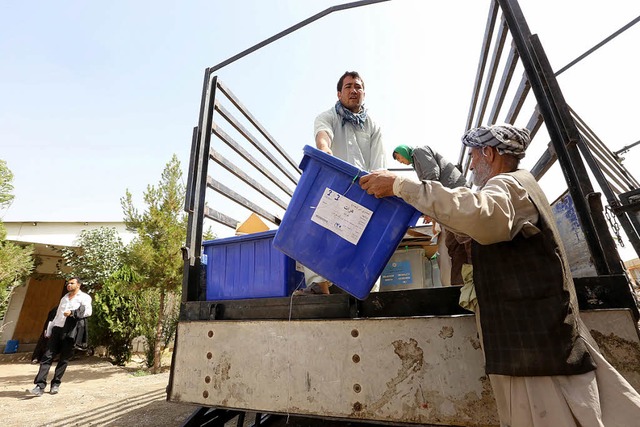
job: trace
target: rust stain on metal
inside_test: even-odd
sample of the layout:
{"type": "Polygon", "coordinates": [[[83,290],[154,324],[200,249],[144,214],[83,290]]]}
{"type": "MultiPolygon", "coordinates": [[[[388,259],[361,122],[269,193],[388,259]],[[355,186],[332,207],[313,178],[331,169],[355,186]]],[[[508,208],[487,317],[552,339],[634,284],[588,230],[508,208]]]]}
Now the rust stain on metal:
{"type": "Polygon", "coordinates": [[[398,356],[402,362],[402,367],[399,372],[399,377],[404,377],[408,376],[408,373],[418,371],[422,366],[424,362],[424,351],[418,346],[418,342],[412,338],[407,343],[400,340],[395,341],[392,343],[394,347],[394,351],[398,356]]]}
{"type": "Polygon", "coordinates": [[[640,346],[637,342],[633,342],[620,337],[612,333],[607,335],[595,330],[590,330],[591,334],[598,345],[603,355],[612,365],[618,369],[631,372],[640,373],[640,346]]]}
{"type": "Polygon", "coordinates": [[[439,335],[439,337],[443,339],[452,338],[454,334],[454,329],[450,326],[443,326],[441,330],[438,335],[439,335]]]}
{"type": "MultiPolygon", "coordinates": [[[[364,418],[371,418],[384,406],[398,396],[398,385],[415,376],[415,374],[421,372],[424,362],[424,352],[415,339],[412,338],[407,341],[398,340],[391,342],[394,348],[394,352],[400,359],[401,365],[395,377],[390,380],[386,385],[386,390],[380,398],[368,405],[362,405],[361,409],[352,415],[364,418]]],[[[417,383],[422,381],[418,378],[417,383]]]]}
{"type": "Polygon", "coordinates": [[[466,393],[461,400],[455,404],[456,413],[464,414],[465,418],[472,420],[479,425],[487,426],[499,424],[495,400],[489,379],[486,375],[479,378],[482,384],[482,390],[480,396],[472,392],[466,393]]]}
{"type": "Polygon", "coordinates": [[[474,426],[498,426],[497,411],[488,376],[478,378],[482,385],[482,389],[480,397],[476,392],[468,392],[462,395],[457,399],[447,399],[437,390],[431,390],[423,396],[416,395],[415,406],[421,409],[421,411],[409,410],[402,421],[422,423],[426,422],[438,424],[474,426]]]}
{"type": "MultiPolygon", "coordinates": [[[[396,405],[398,401],[403,402],[401,410],[403,422],[422,424],[437,424],[479,426],[498,426],[497,412],[491,386],[487,376],[483,376],[478,379],[482,386],[480,394],[472,391],[453,397],[445,397],[440,390],[434,389],[424,391],[422,385],[424,381],[424,353],[415,339],[393,341],[394,351],[403,363],[394,378],[386,384],[386,390],[380,398],[370,404],[364,403],[359,411],[352,411],[351,416],[355,418],[366,419],[373,419],[385,412],[382,408],[388,405],[396,405]]],[[[441,332],[446,339],[453,334],[453,328],[444,327],[441,332]]]]}
{"type": "Polygon", "coordinates": [[[214,397],[219,398],[223,398],[219,404],[216,402],[216,406],[227,407],[245,407],[250,400],[254,392],[251,388],[244,384],[239,383],[237,384],[233,384],[223,393],[224,397],[219,394],[214,397]]]}
{"type": "Polygon", "coordinates": [[[470,337],[468,339],[472,346],[474,350],[480,350],[481,348],[481,344],[479,340],[479,339],[474,338],[470,337]]]}
{"type": "Polygon", "coordinates": [[[231,369],[231,365],[229,361],[225,357],[221,357],[220,362],[214,367],[212,375],[213,375],[213,388],[219,390],[222,384],[226,381],[230,379],[229,373],[231,369]]]}
{"type": "Polygon", "coordinates": [[[240,406],[246,406],[248,398],[253,395],[253,390],[249,387],[244,384],[232,384],[228,391],[229,395],[229,400],[233,401],[235,405],[240,406]]]}

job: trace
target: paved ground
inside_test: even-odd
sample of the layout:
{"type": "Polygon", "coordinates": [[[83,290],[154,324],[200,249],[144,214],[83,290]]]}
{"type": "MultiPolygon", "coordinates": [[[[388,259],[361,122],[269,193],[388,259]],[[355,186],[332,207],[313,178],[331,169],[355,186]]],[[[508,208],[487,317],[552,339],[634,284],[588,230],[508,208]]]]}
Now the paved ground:
{"type": "MultiPolygon", "coordinates": [[[[96,356],[91,357],[83,356],[71,362],[63,379],[59,395],[49,395],[48,388],[42,397],[33,397],[24,391],[33,387],[33,379],[39,366],[30,363],[30,353],[7,354],[0,355],[0,417],[2,426],[49,426],[53,427],[82,426],[181,426],[196,408],[194,406],[167,402],[165,392],[169,376],[168,371],[155,375],[140,375],[140,368],[133,366],[126,368],[115,366],[107,361],[96,356]]],[[[49,378],[54,374],[52,368],[49,378]]]]}

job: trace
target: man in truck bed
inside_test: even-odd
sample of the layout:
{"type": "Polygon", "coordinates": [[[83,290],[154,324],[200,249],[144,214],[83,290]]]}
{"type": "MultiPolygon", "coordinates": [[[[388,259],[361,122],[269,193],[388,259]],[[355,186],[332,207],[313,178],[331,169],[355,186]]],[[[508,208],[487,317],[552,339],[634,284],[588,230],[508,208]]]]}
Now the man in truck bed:
{"type": "MultiPolygon", "coordinates": [[[[364,105],[365,95],[365,83],[357,71],[346,71],[339,79],[337,85],[337,94],[338,100],[333,107],[317,116],[314,122],[314,131],[316,147],[320,150],[347,162],[363,170],[367,171],[384,168],[386,164],[381,128],[370,116],[364,105]]],[[[301,291],[296,291],[295,295],[316,294],[329,294],[330,281],[305,267],[305,280],[307,288],[301,291]]]]}
{"type": "Polygon", "coordinates": [[[636,426],[640,417],[640,396],[616,370],[604,359],[579,315],[575,291],[566,256],[546,197],[532,175],[516,168],[530,141],[529,130],[506,125],[470,129],[461,140],[470,149],[471,165],[478,191],[462,187],[449,189],[434,181],[416,182],[385,171],[375,172],[360,179],[362,188],[377,197],[398,196],[455,232],[472,237],[473,276],[479,307],[476,319],[485,357],[485,369],[491,381],[502,426],[636,426]]]}

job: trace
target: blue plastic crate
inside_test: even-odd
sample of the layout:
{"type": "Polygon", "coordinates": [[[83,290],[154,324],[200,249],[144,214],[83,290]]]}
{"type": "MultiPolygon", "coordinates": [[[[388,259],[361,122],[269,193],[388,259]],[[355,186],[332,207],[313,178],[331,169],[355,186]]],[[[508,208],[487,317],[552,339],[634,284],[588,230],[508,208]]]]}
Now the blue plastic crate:
{"type": "Polygon", "coordinates": [[[4,351],[5,354],[16,353],[18,349],[19,345],[19,341],[17,340],[8,340],[6,343],[4,351]]]}
{"type": "Polygon", "coordinates": [[[272,246],[273,239],[276,231],[270,231],[207,241],[203,242],[204,252],[207,258],[206,271],[206,300],[221,300],[288,296],[304,279],[303,273],[296,271],[296,262],[272,246]]]}
{"type": "Polygon", "coordinates": [[[363,191],[358,183],[358,178],[368,173],[310,146],[304,146],[304,156],[299,166],[303,172],[277,232],[273,243],[276,248],[329,280],[358,299],[366,298],[409,227],[415,225],[421,213],[398,197],[377,199],[363,191]]]}

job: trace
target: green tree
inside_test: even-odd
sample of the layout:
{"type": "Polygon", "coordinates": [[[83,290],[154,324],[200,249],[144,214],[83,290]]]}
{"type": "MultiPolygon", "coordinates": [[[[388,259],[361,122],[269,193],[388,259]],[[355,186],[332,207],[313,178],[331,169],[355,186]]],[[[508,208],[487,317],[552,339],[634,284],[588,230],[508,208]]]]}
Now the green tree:
{"type": "Polygon", "coordinates": [[[85,285],[91,293],[106,283],[115,272],[122,268],[123,263],[124,245],[115,228],[111,227],[101,227],[96,229],[82,231],[76,239],[77,248],[65,248],[61,250],[61,260],[58,264],[58,274],[66,278],[73,276],[81,277],[85,285]]]}
{"type": "Polygon", "coordinates": [[[139,279],[131,267],[124,263],[125,248],[115,227],[101,227],[96,229],[82,231],[76,241],[78,248],[65,248],[61,250],[61,261],[58,265],[58,274],[66,278],[73,276],[81,277],[93,297],[93,313],[89,320],[90,342],[94,345],[103,345],[107,348],[109,357],[118,365],[122,365],[129,361],[132,353],[131,342],[138,332],[141,319],[139,307],[140,302],[134,287],[139,279]]]}
{"type": "MultiPolygon", "coordinates": [[[[15,287],[22,283],[31,273],[34,269],[34,264],[33,247],[29,245],[20,245],[6,240],[6,229],[1,221],[0,223],[0,319],[3,319],[8,305],[9,299],[15,287]]],[[[12,180],[13,182],[13,175],[4,160],[0,160],[0,209],[5,209],[10,206],[14,198],[12,180]]]]}
{"type": "MultiPolygon", "coordinates": [[[[148,288],[138,294],[140,298],[141,316],[143,319],[140,330],[145,339],[147,344],[145,353],[147,367],[154,367],[154,362],[159,359],[156,357],[157,329],[158,317],[160,305],[159,290],[157,289],[148,288]]],[[[161,319],[162,325],[162,334],[160,344],[161,348],[168,346],[174,336],[177,325],[180,299],[179,294],[171,292],[165,300],[165,306],[163,319],[161,319]]]]}
{"type": "Polygon", "coordinates": [[[140,306],[141,296],[132,287],[139,279],[134,271],[127,265],[124,265],[111,276],[95,294],[93,302],[93,312],[91,326],[89,330],[91,338],[94,342],[99,342],[107,348],[109,356],[116,365],[123,365],[130,360],[132,353],[132,341],[139,334],[143,311],[140,306]]]}
{"type": "Polygon", "coordinates": [[[4,209],[10,206],[14,198],[13,193],[13,174],[7,165],[6,161],[0,159],[0,209],[4,209]]]}
{"type": "Polygon", "coordinates": [[[0,320],[4,318],[11,294],[16,287],[23,283],[26,278],[31,274],[34,269],[34,263],[33,246],[29,245],[23,246],[12,242],[6,241],[6,229],[0,221],[0,320]]]}
{"type": "Polygon", "coordinates": [[[127,189],[126,196],[121,199],[125,223],[128,229],[136,232],[137,236],[129,246],[129,262],[142,278],[140,283],[143,288],[157,291],[157,315],[154,319],[155,323],[155,339],[147,345],[153,345],[154,352],[153,373],[159,372],[161,367],[161,353],[167,326],[167,318],[172,316],[167,309],[167,301],[181,292],[183,264],[181,250],[186,238],[187,217],[182,209],[185,195],[185,188],[182,182],[182,174],[177,156],[173,155],[171,160],[167,163],[157,186],[149,185],[144,193],[144,200],[146,207],[141,214],[135,207],[130,193],[127,189]]]}

